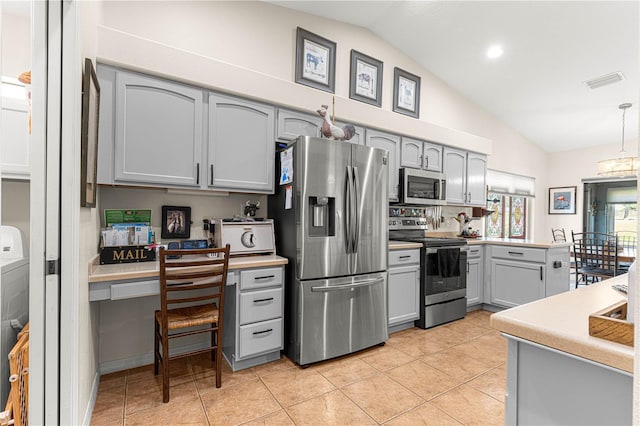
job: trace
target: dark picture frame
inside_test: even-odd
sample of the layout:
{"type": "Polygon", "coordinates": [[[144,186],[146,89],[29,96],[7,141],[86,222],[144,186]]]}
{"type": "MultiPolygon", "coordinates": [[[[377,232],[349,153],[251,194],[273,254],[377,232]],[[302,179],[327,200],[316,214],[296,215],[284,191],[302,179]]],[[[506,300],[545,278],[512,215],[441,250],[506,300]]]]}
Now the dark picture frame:
{"type": "Polygon", "coordinates": [[[82,85],[81,154],[81,207],[87,207],[92,208],[96,206],[96,196],[97,186],[96,181],[97,167],[98,133],[100,94],[100,88],[93,64],[90,58],[85,58],[84,71],[82,85]]]}
{"type": "Polygon", "coordinates": [[[548,214],[576,214],[576,200],[577,186],[569,186],[567,187],[553,187],[549,188],[549,201],[548,214]]]}
{"type": "Polygon", "coordinates": [[[351,51],[350,70],[350,98],[356,100],[376,106],[381,108],[382,92],[383,66],[383,62],[357,51],[352,49],[351,51]]]}
{"type": "Polygon", "coordinates": [[[190,237],[191,213],[191,207],[175,206],[162,206],[162,220],[161,237],[164,239],[187,239],[190,237]]]}
{"type": "Polygon", "coordinates": [[[296,34],[296,53],[295,82],[301,84],[332,93],[335,93],[336,43],[299,27],[298,26],[296,34]]]}
{"type": "Polygon", "coordinates": [[[420,99],[420,91],[421,79],[419,76],[412,74],[397,67],[394,67],[394,80],[393,103],[393,111],[399,113],[410,116],[415,118],[419,118],[420,99]]]}

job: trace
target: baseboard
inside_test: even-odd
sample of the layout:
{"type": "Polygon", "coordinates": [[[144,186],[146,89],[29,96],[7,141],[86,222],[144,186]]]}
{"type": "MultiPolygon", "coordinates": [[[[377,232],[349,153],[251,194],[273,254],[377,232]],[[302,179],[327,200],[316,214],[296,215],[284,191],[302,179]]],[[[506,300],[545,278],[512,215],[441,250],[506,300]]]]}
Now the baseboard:
{"type": "Polygon", "coordinates": [[[97,397],[99,386],[100,378],[100,374],[96,372],[92,385],[90,394],[90,398],[87,405],[82,423],[83,426],[90,426],[91,420],[97,397]]]}

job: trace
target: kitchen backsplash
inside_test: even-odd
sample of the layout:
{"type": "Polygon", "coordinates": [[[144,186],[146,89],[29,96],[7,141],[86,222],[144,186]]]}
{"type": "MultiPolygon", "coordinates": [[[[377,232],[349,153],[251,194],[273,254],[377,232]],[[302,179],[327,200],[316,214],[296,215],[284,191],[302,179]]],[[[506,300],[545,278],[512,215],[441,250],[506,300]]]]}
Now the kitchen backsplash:
{"type": "MultiPolygon", "coordinates": [[[[149,189],[118,187],[100,186],[100,209],[152,209],[152,226],[156,234],[156,240],[160,241],[161,214],[163,205],[180,206],[190,207],[192,224],[190,239],[206,238],[202,227],[203,219],[227,218],[242,214],[244,205],[249,200],[253,202],[259,201],[261,204],[256,217],[267,217],[267,196],[254,194],[220,193],[210,192],[168,191],[164,189],[149,189]]],[[[471,215],[471,208],[465,207],[443,206],[442,215],[445,219],[437,233],[459,233],[459,224],[454,218],[461,212],[471,215]]],[[[480,229],[482,235],[482,219],[470,223],[473,229],[480,229]]]]}

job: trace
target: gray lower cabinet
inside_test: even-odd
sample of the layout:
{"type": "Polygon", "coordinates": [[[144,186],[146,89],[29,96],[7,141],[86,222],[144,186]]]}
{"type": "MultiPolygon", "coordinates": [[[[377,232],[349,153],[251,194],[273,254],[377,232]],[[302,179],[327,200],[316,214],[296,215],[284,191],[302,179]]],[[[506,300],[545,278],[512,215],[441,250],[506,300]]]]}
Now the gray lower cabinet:
{"type": "Polygon", "coordinates": [[[401,249],[389,251],[388,288],[388,319],[389,333],[406,328],[414,327],[414,321],[419,318],[419,305],[420,299],[419,295],[420,279],[420,249],[401,249]]]}
{"type": "Polygon", "coordinates": [[[236,191],[245,190],[253,192],[273,192],[274,168],[275,107],[216,93],[209,93],[209,115],[207,184],[211,188],[232,190],[236,191]]]}
{"type": "Polygon", "coordinates": [[[484,271],[484,264],[483,247],[479,245],[469,246],[467,265],[467,306],[477,305],[483,303],[484,271]]]}
{"type": "Polygon", "coordinates": [[[399,180],[400,142],[400,136],[376,130],[367,129],[366,134],[366,140],[365,145],[386,150],[389,152],[389,167],[389,185],[388,196],[390,201],[398,201],[399,191],[399,180]]]}
{"type": "Polygon", "coordinates": [[[544,249],[518,247],[514,246],[493,246],[491,257],[491,303],[503,307],[512,307],[540,299],[545,297],[545,286],[546,254],[544,249]]]}
{"type": "Polygon", "coordinates": [[[196,88],[130,72],[118,71],[115,75],[115,102],[114,117],[115,121],[114,156],[115,161],[114,180],[118,182],[165,184],[193,187],[199,187],[202,149],[203,90],[196,88]]]}
{"type": "Polygon", "coordinates": [[[235,272],[240,275],[235,286],[226,288],[224,312],[223,335],[223,354],[233,371],[236,371],[279,359],[280,351],[283,347],[283,299],[284,295],[283,266],[265,268],[245,269],[235,272]]]}
{"type": "Polygon", "coordinates": [[[279,142],[292,142],[301,135],[305,136],[320,137],[321,133],[322,118],[318,115],[314,115],[306,113],[279,108],[277,112],[277,132],[276,137],[279,142]]]}

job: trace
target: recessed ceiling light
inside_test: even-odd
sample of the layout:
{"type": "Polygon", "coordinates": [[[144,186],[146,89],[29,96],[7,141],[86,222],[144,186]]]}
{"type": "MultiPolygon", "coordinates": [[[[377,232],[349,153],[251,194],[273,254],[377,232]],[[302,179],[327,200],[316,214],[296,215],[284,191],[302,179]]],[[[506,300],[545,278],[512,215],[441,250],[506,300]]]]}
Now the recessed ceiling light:
{"type": "Polygon", "coordinates": [[[499,45],[495,45],[490,47],[487,51],[487,57],[493,59],[497,58],[503,55],[504,51],[502,47],[499,45]]]}

